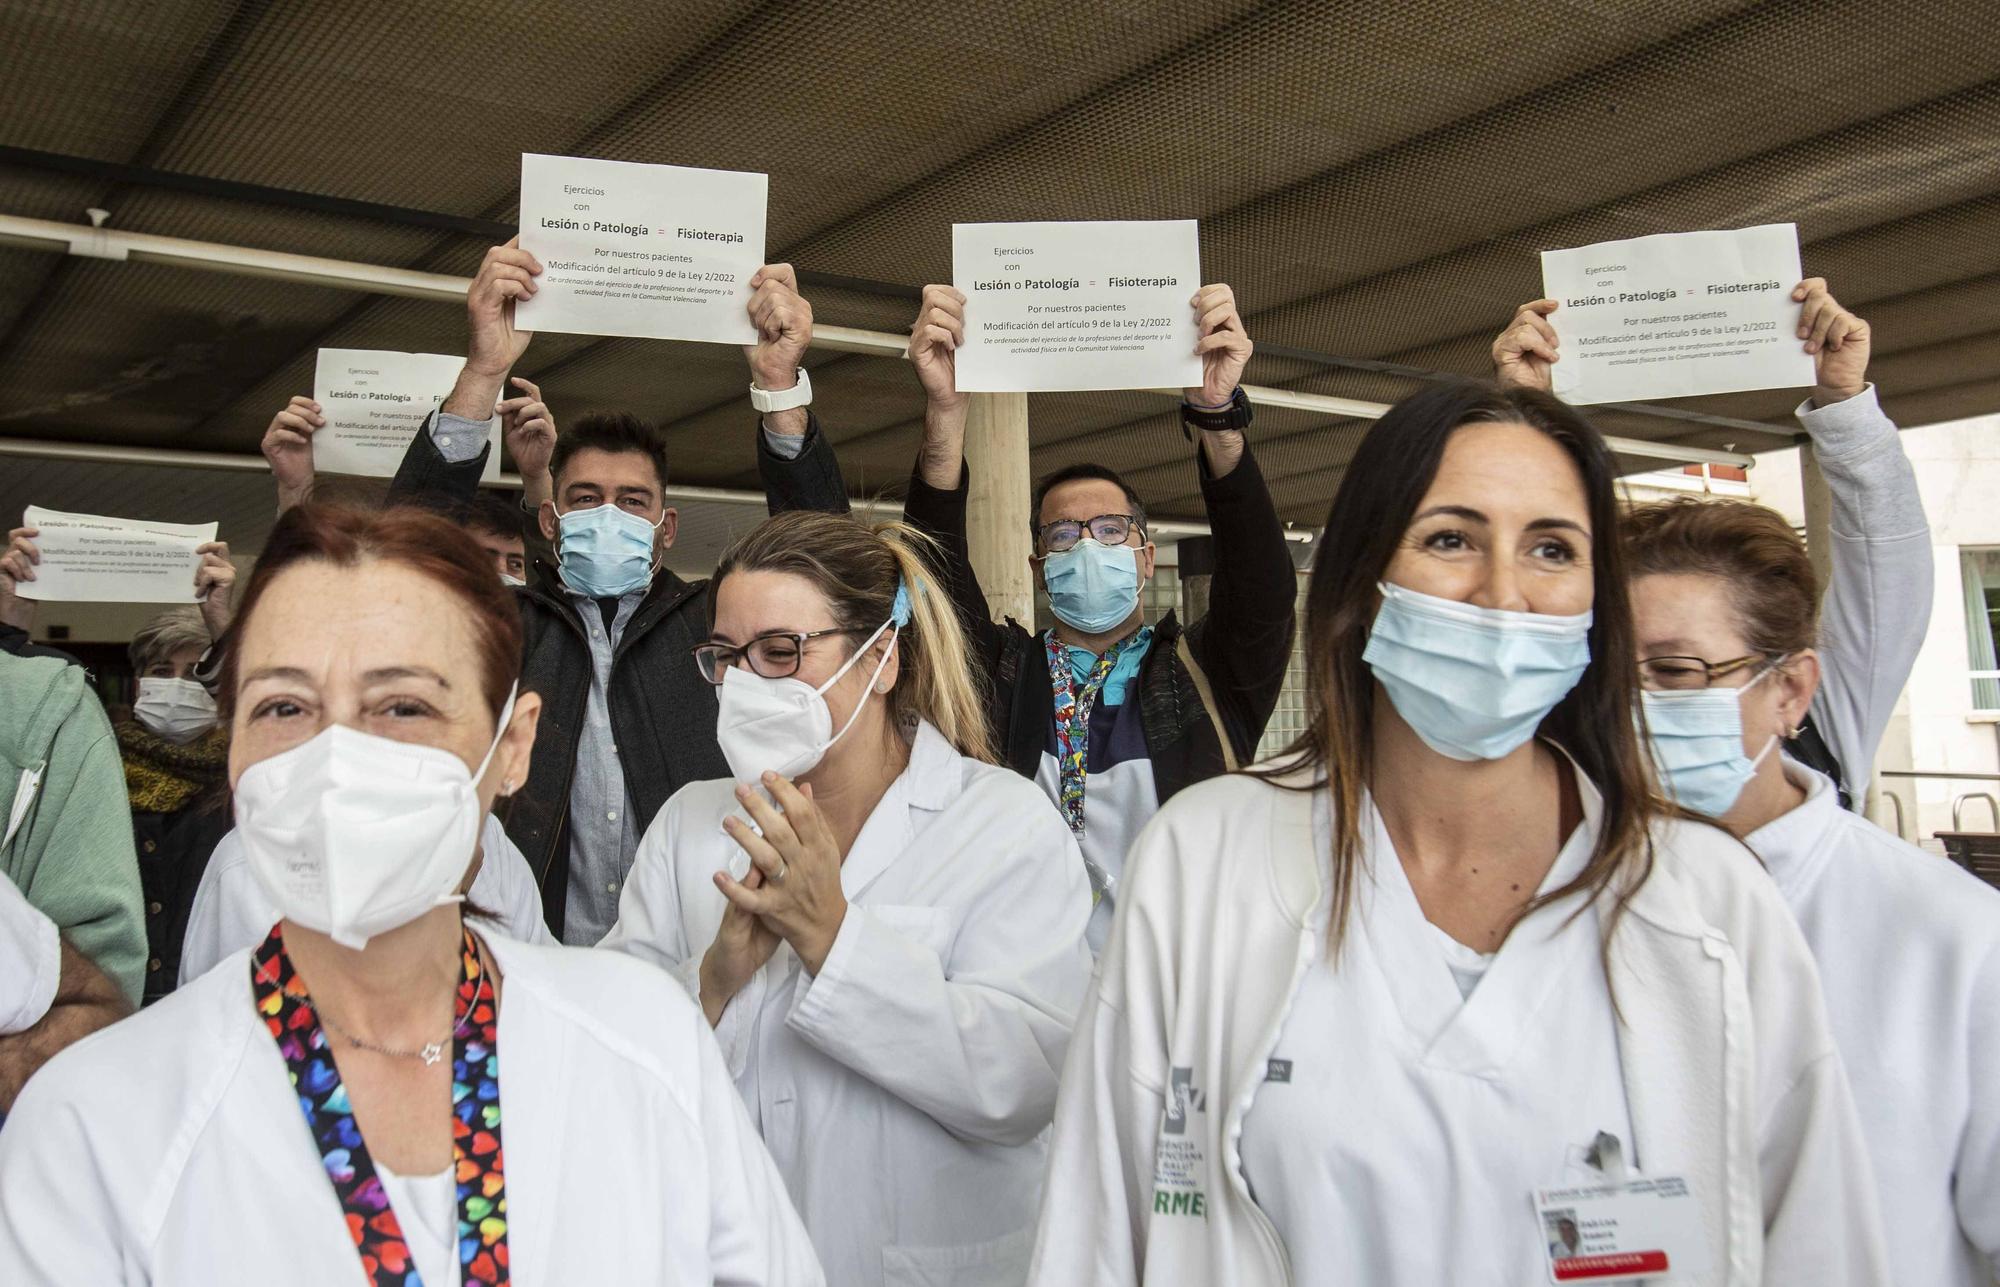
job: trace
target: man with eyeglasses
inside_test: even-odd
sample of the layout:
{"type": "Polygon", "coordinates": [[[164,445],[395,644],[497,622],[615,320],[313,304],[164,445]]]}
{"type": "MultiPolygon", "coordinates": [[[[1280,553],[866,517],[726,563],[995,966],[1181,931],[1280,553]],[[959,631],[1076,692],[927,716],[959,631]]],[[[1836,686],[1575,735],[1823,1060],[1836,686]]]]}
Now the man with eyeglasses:
{"type": "Polygon", "coordinates": [[[923,439],[905,507],[906,520],[939,541],[944,579],[989,681],[989,711],[1002,761],[1041,784],[1078,838],[1098,901],[1087,933],[1094,952],[1106,942],[1127,844],[1164,801],[1182,788],[1252,759],[1282,687],[1293,635],[1296,577],[1279,518],[1245,436],[1252,415],[1239,383],[1253,348],[1228,285],[1206,285],[1193,298],[1204,383],[1185,390],[1179,416],[1184,437],[1195,442],[1199,487],[1213,535],[1215,567],[1207,612],[1183,629],[1172,610],[1147,626],[1142,593],[1156,566],[1145,505],[1118,473],[1100,463],[1076,463],[1042,478],[1033,495],[1034,570],[1047,595],[1054,625],[1038,635],[1011,618],[994,623],[969,559],[966,534],[967,474],[962,448],[968,398],[956,389],[954,354],[963,337],[964,294],[947,285],[926,286],[908,352],[928,398],[923,439]]]}

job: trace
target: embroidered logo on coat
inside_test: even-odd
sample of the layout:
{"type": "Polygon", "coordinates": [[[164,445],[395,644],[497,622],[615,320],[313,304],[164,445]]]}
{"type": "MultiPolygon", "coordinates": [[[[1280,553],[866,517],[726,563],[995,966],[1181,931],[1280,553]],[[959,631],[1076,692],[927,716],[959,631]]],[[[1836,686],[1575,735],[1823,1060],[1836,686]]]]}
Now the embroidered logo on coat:
{"type": "Polygon", "coordinates": [[[1189,1112],[1205,1112],[1205,1094],[1193,1085],[1191,1068],[1175,1067],[1170,1070],[1169,1098],[1162,1129],[1166,1134],[1179,1135],[1184,1133],[1189,1112]]]}
{"type": "Polygon", "coordinates": [[[1194,1085],[1192,1067],[1172,1067],[1170,1071],[1168,1090],[1155,1151],[1153,1213],[1170,1216],[1189,1216],[1206,1219],[1206,1163],[1201,1129],[1190,1135],[1188,1125],[1191,1115],[1206,1113],[1206,1094],[1194,1085]]]}

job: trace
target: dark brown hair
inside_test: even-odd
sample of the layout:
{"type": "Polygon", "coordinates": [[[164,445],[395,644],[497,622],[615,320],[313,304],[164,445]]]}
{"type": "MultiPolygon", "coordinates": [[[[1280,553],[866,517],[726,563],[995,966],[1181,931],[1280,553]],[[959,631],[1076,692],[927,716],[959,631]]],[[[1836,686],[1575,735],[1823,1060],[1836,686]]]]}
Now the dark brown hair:
{"type": "Polygon", "coordinates": [[[1031,500],[1030,527],[1036,548],[1039,552],[1042,530],[1042,513],[1048,494],[1059,486],[1075,481],[1102,481],[1116,485],[1121,491],[1132,515],[1143,536],[1147,528],[1146,510],[1136,491],[1118,474],[1107,466],[1086,462],[1059,469],[1041,478],[1035,485],[1031,500]]]}
{"type": "Polygon", "coordinates": [[[653,465],[663,494],[668,480],[668,463],[664,435],[652,422],[625,412],[593,412],[565,425],[551,453],[550,478],[560,480],[569,463],[578,452],[589,449],[614,454],[630,452],[642,455],[653,465]]]}
{"type": "Polygon", "coordinates": [[[1787,656],[1815,646],[1818,584],[1803,542],[1780,514],[1749,502],[1685,497],[1638,506],[1625,515],[1621,528],[1629,575],[1688,573],[1715,576],[1726,585],[1738,624],[1751,650],[1771,657],[1787,656]]]}
{"type": "Polygon", "coordinates": [[[1585,889],[1594,900],[1611,888],[1616,901],[1604,924],[1606,939],[1631,896],[1652,870],[1651,822],[1662,813],[1635,730],[1636,670],[1634,634],[1619,540],[1615,465],[1599,433],[1575,411],[1546,393],[1455,381],[1425,389],[1396,405],[1372,426],[1352,460],[1333,501],[1309,582],[1306,609],[1307,728],[1265,774],[1284,778],[1305,770],[1312,788],[1330,787],[1334,825],[1332,946],[1337,953],[1353,901],[1359,855],[1362,794],[1371,786],[1375,679],[1363,656],[1379,604],[1378,585],[1439,467],[1450,438],[1464,426],[1520,423],[1543,433],[1567,453],[1584,481],[1591,531],[1594,595],[1589,639],[1591,662],[1581,679],[1545,719],[1539,733],[1567,750],[1602,795],[1602,820],[1589,861],[1574,881],[1529,903],[1527,911],[1585,889]]]}
{"type": "Polygon", "coordinates": [[[334,505],[303,504],[286,511],[274,527],[252,573],[230,629],[217,699],[225,720],[232,716],[237,687],[240,639],[273,580],[288,567],[305,561],[323,561],[351,568],[368,559],[398,563],[431,579],[447,592],[438,602],[456,602],[469,617],[481,662],[483,694],[496,721],[521,671],[522,631],[513,593],[494,576],[491,557],[454,523],[422,508],[404,507],[375,511],[334,505]]]}

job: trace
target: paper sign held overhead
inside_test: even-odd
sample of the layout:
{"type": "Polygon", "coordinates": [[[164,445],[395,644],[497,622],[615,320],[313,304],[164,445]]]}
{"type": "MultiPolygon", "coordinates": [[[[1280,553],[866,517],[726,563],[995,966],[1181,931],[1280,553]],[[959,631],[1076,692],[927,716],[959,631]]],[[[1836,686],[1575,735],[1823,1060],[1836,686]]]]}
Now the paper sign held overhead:
{"type": "Polygon", "coordinates": [[[1796,225],[1787,223],[1734,230],[1665,234],[1542,253],[1545,294],[1562,305],[1549,319],[1560,338],[1560,360],[1552,367],[1553,390],[1566,401],[1578,405],[1813,385],[1815,364],[1796,334],[1801,306],[1790,297],[1801,277],[1796,225]]]}
{"type": "Polygon", "coordinates": [[[517,303],[516,324],[525,330],[753,344],[757,337],[746,311],[752,275],[763,265],[768,181],[764,174],[530,154],[523,154],[519,243],[543,265],[536,296],[517,303]]]}
{"type": "MultiPolygon", "coordinates": [[[[319,349],[313,392],[327,424],[312,436],[315,472],[393,478],[416,432],[450,392],[464,362],[460,356],[365,350],[319,349]]],[[[500,430],[497,416],[487,426],[491,446],[481,475],[488,484],[499,478],[501,461],[500,430]]]]}
{"type": "Polygon", "coordinates": [[[964,342],[956,354],[957,387],[964,392],[993,392],[1186,388],[1202,384],[1192,299],[1201,286],[1197,222],[1192,220],[1170,221],[1060,222],[961,224],[953,226],[953,283],[966,297],[964,342]]]}
{"type": "Polygon", "coordinates": [[[49,602],[121,602],[183,604],[196,602],[194,583],[200,560],[195,548],[216,539],[217,523],[186,525],[69,513],[27,506],[23,525],[40,530],[35,540],[41,555],[34,580],[17,583],[16,592],[22,598],[49,602]]]}

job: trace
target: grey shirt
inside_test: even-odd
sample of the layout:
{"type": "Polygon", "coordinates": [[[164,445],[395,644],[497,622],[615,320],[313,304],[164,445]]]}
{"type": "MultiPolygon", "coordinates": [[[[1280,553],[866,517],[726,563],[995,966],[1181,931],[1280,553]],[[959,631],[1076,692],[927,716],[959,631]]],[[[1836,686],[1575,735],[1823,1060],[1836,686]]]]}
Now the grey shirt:
{"type": "Polygon", "coordinates": [[[431,420],[431,437],[440,455],[447,463],[460,464],[477,457],[486,447],[490,439],[492,420],[476,421],[440,411],[431,420]]]}
{"type": "Polygon", "coordinates": [[[643,829],[643,821],[634,818],[606,702],[613,658],[624,629],[648,591],[649,585],[620,597],[609,629],[599,601],[571,591],[567,593],[583,624],[592,659],[592,672],[570,788],[568,888],[561,940],[571,946],[595,946],[616,923],[620,895],[643,829]]]}

